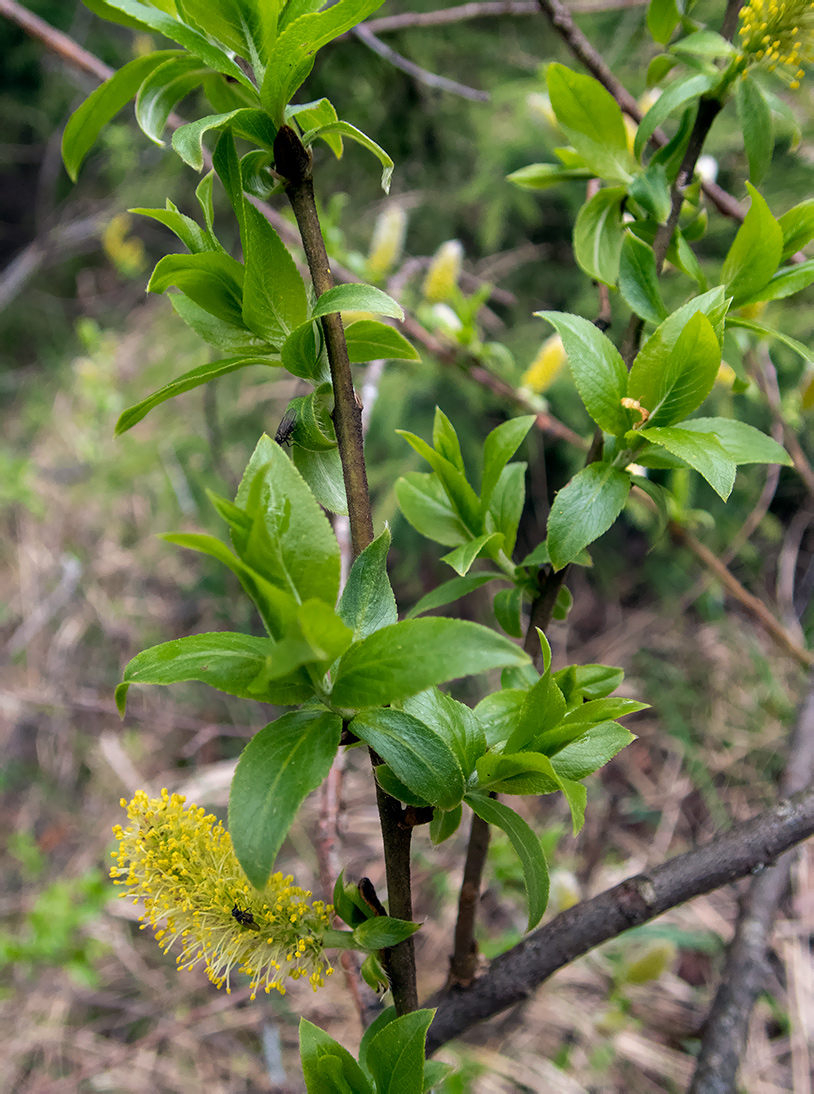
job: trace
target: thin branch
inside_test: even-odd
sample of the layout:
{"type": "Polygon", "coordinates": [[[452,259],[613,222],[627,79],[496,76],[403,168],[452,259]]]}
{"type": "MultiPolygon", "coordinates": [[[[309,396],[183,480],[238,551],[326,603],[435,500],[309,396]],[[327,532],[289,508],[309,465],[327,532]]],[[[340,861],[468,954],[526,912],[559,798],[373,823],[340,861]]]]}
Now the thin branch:
{"type": "Polygon", "coordinates": [[[37,16],[16,0],[0,0],[0,15],[5,16],[21,28],[30,36],[41,42],[48,50],[59,56],[74,68],[81,69],[101,82],[109,78],[114,70],[82,47],[73,39],[37,16]]]}
{"type": "Polygon", "coordinates": [[[483,874],[488,852],[491,830],[489,824],[473,813],[459,901],[454,938],[454,949],[450,961],[448,987],[458,986],[467,987],[472,983],[476,975],[478,962],[478,949],[475,937],[475,928],[483,874]]]}
{"type": "Polygon", "coordinates": [[[429,1054],[478,1023],[526,999],[556,971],[600,944],[694,897],[702,895],[773,864],[780,855],[814,833],[814,788],[807,789],[721,834],[708,843],[676,857],[562,913],[493,961],[489,970],[468,990],[452,991],[437,1001],[437,1012],[429,1033],[427,1046],[429,1054]]]}
{"type": "MultiPolygon", "coordinates": [[[[765,984],[767,972],[766,957],[773,923],[780,901],[788,886],[792,856],[787,854],[773,869],[763,871],[753,879],[742,905],[734,939],[730,946],[718,989],[705,1025],[701,1049],[689,1094],[729,1094],[737,1088],[737,1073],[745,1053],[750,1017],[757,996],[765,984]]],[[[803,789],[814,775],[814,679],[810,679],[808,694],[800,708],[789,750],[781,786],[781,793],[790,794],[803,789]]]]}
{"type": "MultiPolygon", "coordinates": [[[[455,7],[426,12],[410,12],[368,20],[363,24],[375,34],[415,28],[437,27],[487,17],[512,16],[533,16],[539,12],[538,0],[475,0],[455,7]]],[[[597,0],[573,6],[575,14],[587,14],[645,6],[648,0],[597,0]]]]}
{"type": "MultiPolygon", "coordinates": [[[[385,856],[385,865],[389,904],[388,912],[391,917],[412,920],[411,874],[410,853],[412,828],[404,823],[404,807],[383,791],[377,781],[376,786],[377,801],[385,856]]],[[[394,1005],[399,1016],[417,1009],[418,1002],[414,941],[411,937],[396,946],[383,951],[384,963],[390,982],[394,1005]]],[[[374,767],[379,757],[373,757],[374,767]]]]}
{"type": "Polygon", "coordinates": [[[434,89],[449,92],[471,101],[486,102],[490,100],[490,93],[469,87],[446,77],[430,72],[398,53],[375,36],[366,24],[361,24],[353,29],[352,33],[370,49],[395,67],[411,76],[419,82],[434,89]]]}
{"type": "Polygon", "coordinates": [[[752,371],[756,373],[758,383],[764,394],[775,422],[780,426],[785,444],[796,470],[803,482],[810,497],[814,500],[814,471],[799,442],[796,433],[787,420],[783,410],[776,370],[766,347],[763,346],[758,354],[750,353],[749,358],[755,365],[752,371]]]}

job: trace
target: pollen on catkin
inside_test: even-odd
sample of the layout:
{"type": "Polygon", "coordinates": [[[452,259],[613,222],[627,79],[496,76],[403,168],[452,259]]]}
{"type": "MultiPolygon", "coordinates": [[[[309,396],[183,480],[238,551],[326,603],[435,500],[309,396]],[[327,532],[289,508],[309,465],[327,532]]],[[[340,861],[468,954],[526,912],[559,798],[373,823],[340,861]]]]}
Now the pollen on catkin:
{"type": "Polygon", "coordinates": [[[367,263],[368,276],[374,281],[382,280],[396,265],[402,257],[407,226],[407,214],[401,206],[393,204],[388,206],[377,218],[374,228],[367,263]]]}
{"type": "Polygon", "coordinates": [[[449,240],[442,244],[431,261],[422,288],[425,299],[434,303],[443,303],[452,297],[458,285],[463,259],[463,248],[459,240],[449,240]]]}
{"type": "Polygon", "coordinates": [[[320,901],[310,902],[310,893],[292,884],[292,878],[276,872],[261,891],[252,887],[241,868],[223,825],[201,807],[185,805],[185,797],[162,790],[160,799],[139,790],[129,803],[123,798],[120,805],[127,810],[128,826],[115,825],[113,831],[119,845],[110,874],[116,884],[126,887],[122,895],[144,903],[143,926],[151,926],[163,952],[179,947],[176,963],[180,971],[191,969],[203,962],[211,983],[229,990],[231,974],[236,971],[249,976],[253,999],[259,989],[285,992],[285,979],[307,978],[315,991],[333,971],[324,956],[323,939],[333,909],[320,901]]]}
{"type": "Polygon", "coordinates": [[[809,0],[751,0],[740,11],[739,45],[741,58],[754,63],[760,63],[783,79],[793,88],[797,88],[804,75],[804,65],[814,62],[814,4],[809,0]]]}
{"type": "Polygon", "coordinates": [[[529,389],[537,393],[543,393],[548,389],[560,373],[567,359],[564,347],[560,335],[555,333],[544,341],[533,361],[521,378],[521,386],[529,389]]]}

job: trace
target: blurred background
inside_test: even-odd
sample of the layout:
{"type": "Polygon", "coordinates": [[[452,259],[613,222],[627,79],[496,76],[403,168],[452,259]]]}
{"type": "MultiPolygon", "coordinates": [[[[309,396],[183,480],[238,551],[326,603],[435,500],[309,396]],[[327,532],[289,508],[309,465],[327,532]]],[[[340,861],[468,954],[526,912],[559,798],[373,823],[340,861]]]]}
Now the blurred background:
{"type": "MultiPolygon", "coordinates": [[[[0,1088],[8,1092],[300,1091],[295,1025],[301,1012],[354,1050],[362,1030],[341,975],[316,995],[297,985],[284,997],[249,1003],[247,987],[219,995],[201,972],[178,974],[106,879],[119,798],[165,786],[224,815],[233,766],[245,741],[277,713],[195,685],[133,690],[124,723],[116,715],[112,692],[128,659],[147,646],[200,631],[257,629],[251,607],[217,563],[164,544],[159,532],[222,530],[204,492],[232,493],[260,433],[276,429],[297,382],[248,369],[171,400],[118,440],[112,434],[119,413],[174,376],[206,361],[208,352],[161,297],[144,297],[151,266],[176,243],[163,226],[125,211],[172,202],[194,216],[196,176],[171,151],[148,143],[127,107],[104,132],[73,186],[60,163],[60,138],[66,119],[97,82],[24,32],[0,10],[0,698],[2,877],[0,907],[0,1088]]],[[[599,311],[596,289],[574,263],[569,239],[585,186],[571,182],[536,194],[511,185],[505,175],[529,163],[551,160],[558,143],[545,98],[544,64],[569,57],[541,13],[523,13],[376,30],[379,40],[421,69],[459,82],[464,93],[437,88],[348,36],[320,53],[305,97],[330,96],[340,114],[381,143],[397,163],[391,195],[383,197],[375,163],[352,144],[339,163],[320,145],[314,170],[332,258],[391,291],[458,360],[388,363],[369,378],[369,471],[377,524],[392,523],[391,577],[402,612],[450,574],[438,546],[419,537],[399,514],[392,485],[400,474],[423,468],[395,428],[429,436],[436,404],[451,417],[473,470],[487,432],[517,409],[476,378],[471,358],[510,388],[544,386],[526,374],[548,332],[533,311],[559,308],[592,317],[599,311]],[[452,239],[463,255],[458,303],[429,299],[423,285],[433,254],[452,239]],[[381,243],[404,230],[403,245],[386,256],[381,243]]],[[[627,671],[623,692],[654,704],[628,723],[639,739],[589,782],[588,823],[575,841],[559,801],[539,799],[526,809],[548,853],[553,874],[552,913],[704,838],[771,801],[807,675],[705,576],[694,556],[657,534],[648,511],[633,504],[570,581],[575,606],[550,632],[557,661],[618,663],[627,671]]],[[[684,1091],[737,906],[734,888],[701,898],[587,956],[557,975],[536,997],[441,1053],[459,1069],[443,1088],[446,1093],[684,1091]]],[[[730,568],[805,643],[814,627],[814,504],[796,470],[746,467],[726,508],[697,476],[669,472],[685,520],[718,557],[737,544],[730,568]]],[[[770,980],[756,1010],[742,1084],[751,1092],[808,1091],[814,1047],[814,856],[804,848],[778,930],[770,980]]],[[[731,339],[724,370],[703,413],[732,414],[769,432],[778,428],[756,376],[778,377],[778,408],[808,454],[814,452],[810,367],[786,347],[753,350],[731,339]]],[[[415,839],[419,963],[423,996],[443,983],[465,835],[434,849],[422,830],[415,839]]],[[[655,53],[640,2],[574,4],[579,23],[635,94],[644,94],[646,62],[655,53]]],[[[774,162],[763,190],[776,216],[812,193],[812,87],[805,81],[780,118],[774,162]]],[[[350,752],[344,777],[340,859],[348,874],[382,883],[377,817],[364,755],[350,752]]],[[[516,558],[542,542],[550,499],[582,462],[579,449],[535,430],[527,444],[528,493],[516,558]]],[[[486,958],[518,940],[526,918],[520,868],[500,835],[491,849],[480,934],[486,958]]],[[[27,7],[108,65],[118,67],[153,43],[97,19],[75,0],[28,0],[27,7]]],[[[320,897],[315,841],[319,802],[315,795],[291,831],[280,865],[320,897]]],[[[733,108],[713,128],[708,169],[740,199],[746,158],[733,108]]],[[[590,427],[566,367],[535,396],[584,437],[590,427]]],[[[772,324],[812,346],[812,291],[772,305],[772,324]]],[[[712,208],[698,257],[714,269],[736,230],[712,208]]],[[[494,623],[490,592],[477,591],[444,612],[494,623]]],[[[431,0],[393,1],[379,16],[435,11],[431,0]]],[[[673,272],[665,278],[668,303],[686,296],[688,282],[673,272]]],[[[217,232],[227,242],[231,222],[216,186],[217,232]]],[[[615,301],[611,336],[622,338],[629,314],[615,301]]],[[[476,703],[477,681],[468,680],[455,693],[476,703]]],[[[722,4],[700,4],[701,18],[720,19],[722,4]]],[[[200,111],[193,96],[177,109],[190,119],[200,111]]]]}

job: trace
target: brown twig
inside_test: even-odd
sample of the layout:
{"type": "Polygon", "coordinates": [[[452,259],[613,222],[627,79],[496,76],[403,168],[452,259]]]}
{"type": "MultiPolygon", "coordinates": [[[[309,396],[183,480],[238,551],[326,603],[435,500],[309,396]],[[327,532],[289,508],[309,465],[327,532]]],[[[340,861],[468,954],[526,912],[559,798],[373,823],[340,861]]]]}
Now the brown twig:
{"type": "Polygon", "coordinates": [[[803,482],[810,497],[814,500],[814,471],[797,438],[796,433],[787,420],[783,410],[776,370],[766,347],[762,346],[759,353],[750,352],[747,357],[753,366],[751,370],[766,398],[770,410],[775,421],[781,428],[784,442],[796,470],[803,482]]]}
{"type": "Polygon", "coordinates": [[[352,34],[375,53],[398,69],[413,77],[417,81],[435,90],[445,91],[471,101],[486,102],[490,100],[490,93],[469,87],[446,77],[430,72],[397,52],[379,40],[368,25],[362,24],[353,29],[352,34]]]}
{"type": "MultiPolygon", "coordinates": [[[[761,872],[752,881],[743,902],[734,939],[730,946],[718,989],[705,1024],[701,1050],[689,1094],[729,1094],[737,1089],[737,1073],[745,1052],[750,1016],[756,999],[766,980],[766,957],[773,922],[780,902],[789,882],[792,856],[788,854],[773,868],[761,872]]],[[[799,711],[781,784],[781,793],[788,795],[804,789],[814,775],[814,679],[812,679],[805,699],[799,711]]]]}
{"type": "MultiPolygon", "coordinates": [[[[411,870],[410,855],[412,828],[404,823],[404,807],[383,791],[377,782],[376,792],[385,857],[385,865],[389,904],[388,911],[391,917],[412,920],[411,870]]],[[[399,1016],[417,1009],[418,1003],[414,941],[411,937],[396,946],[383,951],[384,964],[387,971],[396,1011],[399,1016]]]]}
{"type": "Polygon", "coordinates": [[[774,863],[779,856],[814,833],[814,787],[783,800],[750,820],[737,825],[706,844],[670,860],[564,912],[494,960],[489,970],[468,990],[452,991],[437,1001],[437,1012],[428,1036],[427,1047],[429,1054],[481,1021],[527,999],[554,972],[600,944],[696,896],[702,895],[774,863]]]}
{"type": "MultiPolygon", "coordinates": [[[[475,0],[455,7],[426,12],[409,12],[368,20],[363,24],[376,34],[407,29],[434,27],[487,17],[514,16],[532,16],[539,12],[538,0],[475,0]]],[[[575,14],[587,14],[645,6],[648,0],[596,0],[596,2],[581,3],[573,8],[575,14]]]]}
{"type": "Polygon", "coordinates": [[[490,825],[473,813],[460,893],[454,939],[454,949],[450,961],[450,968],[447,986],[469,986],[476,976],[478,961],[478,950],[475,935],[475,928],[482,881],[490,840],[490,825]]]}

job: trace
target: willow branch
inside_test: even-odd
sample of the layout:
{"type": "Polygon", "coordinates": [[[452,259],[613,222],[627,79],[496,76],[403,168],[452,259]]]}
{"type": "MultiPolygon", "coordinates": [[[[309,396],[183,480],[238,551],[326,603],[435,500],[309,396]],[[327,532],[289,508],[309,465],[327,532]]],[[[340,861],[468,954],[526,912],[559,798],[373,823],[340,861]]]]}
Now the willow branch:
{"type": "MultiPolygon", "coordinates": [[[[730,946],[718,989],[704,1027],[701,1050],[688,1094],[727,1094],[737,1088],[737,1073],[745,1054],[751,1012],[767,977],[767,954],[773,921],[790,879],[791,855],[787,855],[772,869],[761,872],[751,882],[741,908],[734,939],[730,946]]],[[[781,786],[782,792],[788,794],[804,789],[814,775],[814,678],[800,709],[789,749],[781,786]]]]}
{"type": "MultiPolygon", "coordinates": [[[[535,0],[474,0],[472,2],[430,12],[409,12],[367,20],[364,25],[376,34],[409,29],[441,26],[488,17],[511,16],[533,16],[539,12],[539,3],[535,0]]],[[[575,14],[587,14],[645,6],[648,0],[590,0],[574,7],[575,14]]]]}
{"type": "Polygon", "coordinates": [[[352,34],[374,52],[398,69],[411,76],[419,82],[436,90],[446,91],[468,100],[485,102],[490,100],[490,93],[469,87],[446,77],[430,72],[403,56],[386,44],[380,41],[367,25],[361,24],[353,29],[352,34]]]}
{"type": "Polygon", "coordinates": [[[808,788],[753,818],[735,826],[704,845],[669,860],[561,913],[494,960],[489,970],[468,989],[451,991],[437,1001],[437,1012],[428,1036],[427,1047],[429,1054],[478,1023],[526,999],[557,970],[596,947],[694,897],[702,895],[773,864],[780,855],[814,833],[814,788],[808,788]]]}

